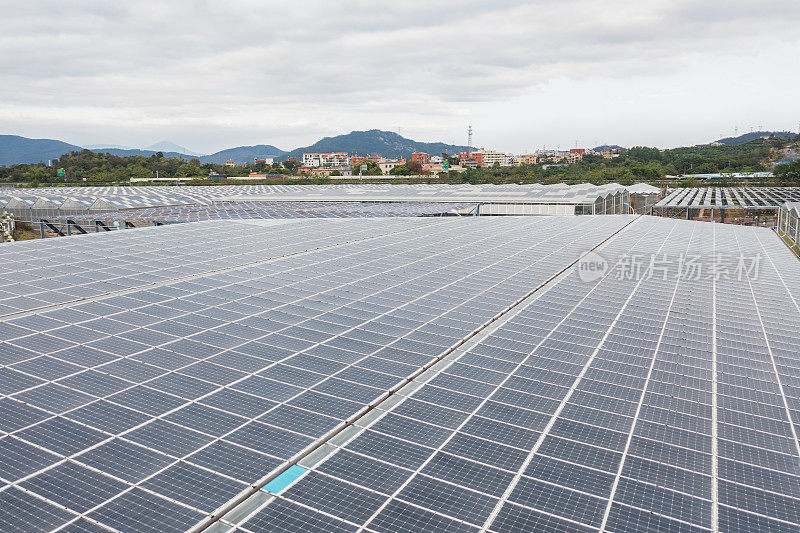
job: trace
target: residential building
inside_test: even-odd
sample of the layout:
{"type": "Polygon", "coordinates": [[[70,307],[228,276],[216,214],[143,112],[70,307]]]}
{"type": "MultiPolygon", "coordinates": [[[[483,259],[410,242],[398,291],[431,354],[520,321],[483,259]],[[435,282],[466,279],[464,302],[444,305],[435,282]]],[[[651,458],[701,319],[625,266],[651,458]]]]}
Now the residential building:
{"type": "Polygon", "coordinates": [[[350,165],[354,167],[363,163],[366,161],[370,161],[376,163],[376,164],[382,161],[386,161],[386,159],[382,157],[378,156],[352,156],[350,159],[350,165]]]}
{"type": "Polygon", "coordinates": [[[263,159],[258,158],[254,158],[254,165],[256,165],[260,163],[262,163],[266,165],[272,165],[274,162],[274,158],[270,157],[266,157],[268,158],[261,158],[263,159]]]}
{"type": "Polygon", "coordinates": [[[429,154],[422,152],[414,152],[411,157],[411,161],[414,162],[420,163],[421,165],[425,165],[431,162],[431,157],[429,154]]]}
{"type": "Polygon", "coordinates": [[[235,163],[233,160],[229,160],[225,162],[224,165],[228,167],[235,167],[235,163]]]}
{"type": "Polygon", "coordinates": [[[618,157],[619,157],[620,153],[619,154],[619,149],[614,149],[612,150],[603,150],[596,152],[598,156],[599,155],[606,159],[612,159],[618,157]]]}
{"type": "Polygon", "coordinates": [[[530,165],[534,165],[538,163],[538,155],[520,155],[515,158],[515,164],[519,165],[526,164],[530,165]]]}
{"type": "Polygon", "coordinates": [[[496,165],[505,165],[507,161],[505,153],[495,151],[491,150],[482,150],[482,159],[480,165],[484,167],[490,167],[496,165]]]}
{"type": "Polygon", "coordinates": [[[575,148],[577,149],[571,149],[565,154],[564,161],[569,164],[573,164],[581,161],[586,151],[585,149],[581,149],[575,148]]]}
{"type": "Polygon", "coordinates": [[[302,157],[302,167],[315,167],[322,166],[322,154],[310,153],[304,153],[302,157]]]}
{"type": "Polygon", "coordinates": [[[327,166],[339,166],[337,167],[345,166],[349,164],[349,154],[342,152],[340,153],[334,153],[326,154],[326,157],[324,159],[324,164],[327,166]]]}
{"type": "Polygon", "coordinates": [[[348,154],[344,152],[337,153],[304,153],[302,159],[303,166],[312,167],[343,166],[350,164],[350,158],[348,154]]]}
{"type": "Polygon", "coordinates": [[[469,168],[473,168],[483,166],[483,153],[479,151],[473,152],[463,152],[459,154],[459,159],[462,165],[469,168]]]}
{"type": "Polygon", "coordinates": [[[444,168],[443,163],[429,163],[423,166],[423,172],[427,173],[436,174],[453,171],[458,172],[463,172],[465,169],[465,167],[460,165],[454,165],[450,166],[446,169],[444,168]]]}
{"type": "Polygon", "coordinates": [[[398,166],[405,164],[406,160],[404,159],[398,159],[400,160],[384,161],[377,163],[378,166],[381,170],[383,174],[389,174],[392,170],[398,166]]]}
{"type": "Polygon", "coordinates": [[[552,151],[550,157],[554,163],[563,163],[567,164],[570,156],[570,152],[566,151],[552,151]]]}
{"type": "Polygon", "coordinates": [[[316,167],[311,169],[310,174],[314,176],[319,176],[328,177],[335,173],[338,173],[337,176],[352,176],[353,172],[352,167],[348,166],[342,166],[338,167],[316,167]]]}

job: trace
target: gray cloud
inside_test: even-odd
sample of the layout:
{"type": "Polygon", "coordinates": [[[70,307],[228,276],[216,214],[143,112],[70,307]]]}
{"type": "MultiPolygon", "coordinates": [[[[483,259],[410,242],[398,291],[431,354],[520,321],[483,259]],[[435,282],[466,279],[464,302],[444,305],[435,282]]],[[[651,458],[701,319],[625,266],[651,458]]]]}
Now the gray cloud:
{"type": "Polygon", "coordinates": [[[120,3],[78,0],[68,2],[48,0],[4,7],[4,30],[0,38],[0,126],[40,129],[38,136],[48,136],[48,124],[73,124],[95,135],[107,130],[109,136],[94,141],[123,142],[113,135],[114,127],[127,135],[148,130],[186,135],[193,128],[209,126],[206,136],[190,135],[207,146],[215,144],[213,127],[260,136],[254,141],[268,141],[315,135],[367,124],[371,117],[386,127],[409,123],[419,131],[432,130],[424,121],[461,125],[471,111],[503,101],[512,113],[519,98],[563,78],[577,84],[593,84],[598,78],[630,80],[633,95],[639,79],[660,76],[703,62],[713,63],[799,42],[800,3],[793,0],[774,0],[769,4],[739,1],[658,0],[645,2],[628,0],[492,1],[465,0],[385,2],[370,0],[226,1],[143,1],[120,3]]]}

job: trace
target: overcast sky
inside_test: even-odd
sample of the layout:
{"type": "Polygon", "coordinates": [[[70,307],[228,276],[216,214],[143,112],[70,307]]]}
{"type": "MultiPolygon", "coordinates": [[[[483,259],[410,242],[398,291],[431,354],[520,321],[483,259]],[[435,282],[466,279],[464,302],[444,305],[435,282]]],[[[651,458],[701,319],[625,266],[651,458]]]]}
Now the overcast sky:
{"type": "Polygon", "coordinates": [[[797,131],[800,118],[800,0],[545,0],[535,1],[495,0],[292,0],[162,1],[0,0],[3,22],[0,34],[0,132],[75,143],[143,146],[166,139],[204,154],[243,144],[273,144],[284,150],[313,143],[322,137],[363,129],[388,129],[417,140],[466,143],[468,123],[474,125],[474,145],[517,153],[544,147],[590,147],[603,143],[667,147],[699,143],[757,128],[797,131]]]}

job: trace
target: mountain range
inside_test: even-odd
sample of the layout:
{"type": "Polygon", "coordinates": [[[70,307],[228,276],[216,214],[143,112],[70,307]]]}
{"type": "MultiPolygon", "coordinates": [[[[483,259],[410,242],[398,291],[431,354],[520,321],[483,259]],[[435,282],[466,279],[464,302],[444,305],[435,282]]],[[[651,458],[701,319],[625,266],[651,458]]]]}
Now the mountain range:
{"type": "MultiPolygon", "coordinates": [[[[197,158],[203,163],[222,164],[231,159],[237,163],[252,163],[255,158],[271,157],[279,161],[291,158],[301,159],[303,153],[318,152],[346,152],[353,155],[372,155],[390,158],[409,157],[415,150],[437,155],[446,152],[452,154],[468,150],[467,146],[436,142],[432,143],[420,142],[406,138],[394,132],[373,129],[365,131],[354,131],[347,134],[324,138],[311,145],[286,151],[269,144],[263,144],[230,148],[208,155],[199,155],[170,141],[162,141],[141,149],[124,147],[117,145],[100,144],[83,147],[52,139],[34,139],[13,135],[0,135],[0,166],[9,166],[14,164],[47,162],[72,151],[80,151],[84,149],[121,156],[151,156],[160,151],[167,157],[197,158]]],[[[795,133],[784,131],[760,131],[718,140],[724,144],[733,145],[742,144],[767,135],[788,139],[795,137],[795,133]]],[[[618,148],[618,145],[605,145],[594,149],[618,148]]]]}
{"type": "Polygon", "coordinates": [[[185,147],[176,144],[169,141],[161,141],[149,146],[143,148],[143,150],[157,151],[166,152],[174,152],[181,153],[193,156],[203,156],[206,154],[201,154],[191,151],[185,147]]]}
{"type": "Polygon", "coordinates": [[[747,133],[734,137],[729,137],[717,140],[717,142],[728,145],[737,145],[746,143],[766,136],[770,136],[785,140],[789,140],[794,138],[798,135],[793,132],[785,131],[756,131],[747,133]]]}
{"type": "Polygon", "coordinates": [[[592,150],[596,152],[603,151],[608,151],[618,149],[622,149],[623,147],[618,145],[614,145],[604,144],[605,145],[598,146],[593,148],[592,150]]]}
{"type": "Polygon", "coordinates": [[[57,158],[66,153],[83,150],[81,147],[56,140],[48,139],[32,139],[14,135],[0,135],[0,166],[9,166],[14,164],[46,162],[57,158]]]}
{"type": "MultiPolygon", "coordinates": [[[[229,160],[239,163],[252,163],[255,158],[271,157],[279,161],[291,158],[301,159],[303,153],[314,152],[345,152],[356,155],[372,155],[390,158],[410,157],[413,152],[420,151],[435,155],[445,152],[454,153],[467,150],[466,146],[452,145],[438,142],[430,143],[416,141],[403,137],[397,133],[375,129],[367,131],[354,131],[348,134],[331,137],[326,137],[311,145],[286,151],[269,144],[263,144],[230,148],[208,155],[197,155],[176,144],[166,141],[141,149],[110,145],[96,144],[86,148],[96,152],[107,153],[118,156],[150,156],[160,151],[167,157],[197,158],[203,163],[213,163],[222,164],[229,160]]],[[[71,151],[81,151],[83,147],[49,139],[31,139],[14,135],[0,135],[0,166],[7,166],[15,164],[47,162],[71,151]]]]}
{"type": "Polygon", "coordinates": [[[354,131],[348,134],[331,137],[326,137],[309,146],[298,148],[284,154],[282,159],[291,158],[301,159],[303,153],[315,153],[346,152],[352,155],[377,155],[389,158],[409,158],[413,152],[425,152],[432,155],[438,155],[442,153],[457,154],[468,150],[467,146],[454,145],[438,142],[433,143],[419,142],[404,137],[394,132],[373,129],[366,131],[354,131]]]}

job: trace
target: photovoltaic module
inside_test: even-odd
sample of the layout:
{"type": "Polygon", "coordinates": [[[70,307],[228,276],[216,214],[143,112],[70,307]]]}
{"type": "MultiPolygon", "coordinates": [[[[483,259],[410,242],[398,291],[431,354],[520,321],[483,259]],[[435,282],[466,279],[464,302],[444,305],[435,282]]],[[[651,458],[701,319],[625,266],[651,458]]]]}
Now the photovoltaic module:
{"type": "Polygon", "coordinates": [[[84,532],[441,531],[797,531],[800,526],[800,264],[775,234],[766,229],[649,217],[606,215],[575,217],[499,217],[238,221],[220,220],[16,243],[0,247],[0,530],[84,532]]]}

